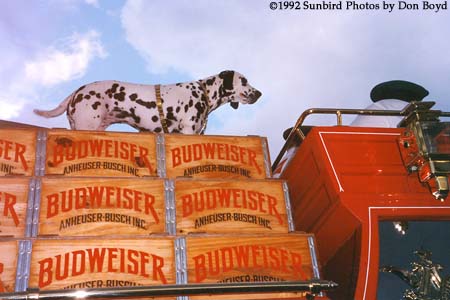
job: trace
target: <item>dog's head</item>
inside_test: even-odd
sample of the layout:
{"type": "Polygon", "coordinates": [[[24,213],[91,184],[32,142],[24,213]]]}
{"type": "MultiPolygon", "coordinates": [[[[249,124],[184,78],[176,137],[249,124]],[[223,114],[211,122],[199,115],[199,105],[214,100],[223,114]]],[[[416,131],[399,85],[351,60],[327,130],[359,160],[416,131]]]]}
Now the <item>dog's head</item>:
{"type": "Polygon", "coordinates": [[[239,105],[239,102],[245,104],[252,104],[256,102],[261,95],[262,95],[260,91],[254,88],[249,84],[247,79],[243,75],[238,72],[232,71],[222,71],[218,76],[222,81],[222,82],[219,88],[219,97],[224,101],[230,102],[230,105],[235,109],[237,109],[239,105]]]}

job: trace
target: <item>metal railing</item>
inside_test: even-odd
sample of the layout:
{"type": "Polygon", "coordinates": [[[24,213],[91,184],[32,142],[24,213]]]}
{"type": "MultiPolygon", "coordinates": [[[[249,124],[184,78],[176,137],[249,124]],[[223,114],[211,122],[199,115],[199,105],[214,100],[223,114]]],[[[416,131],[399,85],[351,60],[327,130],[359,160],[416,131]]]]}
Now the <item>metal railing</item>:
{"type": "MultiPolygon", "coordinates": [[[[406,117],[408,113],[406,109],[402,110],[379,110],[357,109],[350,109],[328,108],[310,108],[302,113],[294,125],[292,130],[286,139],[286,141],[282,148],[280,152],[273,163],[272,167],[272,171],[275,170],[289,146],[293,141],[295,134],[302,142],[305,138],[305,135],[300,128],[305,120],[309,115],[318,114],[331,114],[336,115],[336,120],[337,126],[342,126],[342,115],[356,115],[379,116],[401,116],[406,117]]],[[[444,112],[437,110],[429,111],[435,113],[440,116],[445,117],[450,117],[450,112],[444,112]]]]}
{"type": "Polygon", "coordinates": [[[313,295],[336,288],[337,284],[331,281],[321,280],[310,280],[308,281],[265,282],[257,283],[232,283],[210,284],[196,284],[145,286],[140,286],[113,288],[105,288],[74,290],[63,290],[37,291],[31,290],[24,292],[8,293],[0,294],[0,299],[20,300],[31,299],[37,300],[70,299],[99,298],[115,298],[138,297],[184,296],[195,295],[230,294],[257,293],[288,292],[301,292],[310,293],[313,295]]]}

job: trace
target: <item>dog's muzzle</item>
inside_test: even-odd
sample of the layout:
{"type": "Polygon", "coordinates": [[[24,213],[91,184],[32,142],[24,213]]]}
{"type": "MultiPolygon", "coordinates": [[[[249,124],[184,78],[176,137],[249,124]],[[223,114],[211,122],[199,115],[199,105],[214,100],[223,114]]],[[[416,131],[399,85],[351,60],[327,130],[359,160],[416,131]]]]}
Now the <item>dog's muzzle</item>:
{"type": "Polygon", "coordinates": [[[261,96],[262,94],[260,91],[256,90],[255,91],[251,93],[247,96],[248,102],[246,103],[251,104],[255,103],[261,96]]]}

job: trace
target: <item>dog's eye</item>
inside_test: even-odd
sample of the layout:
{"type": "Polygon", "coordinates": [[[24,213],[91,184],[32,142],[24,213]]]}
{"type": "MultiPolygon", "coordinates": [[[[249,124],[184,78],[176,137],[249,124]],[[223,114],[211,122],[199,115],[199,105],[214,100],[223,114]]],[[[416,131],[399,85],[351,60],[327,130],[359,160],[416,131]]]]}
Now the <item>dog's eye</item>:
{"type": "Polygon", "coordinates": [[[242,77],[241,78],[240,77],[242,86],[246,86],[248,82],[246,78],[242,77]]]}

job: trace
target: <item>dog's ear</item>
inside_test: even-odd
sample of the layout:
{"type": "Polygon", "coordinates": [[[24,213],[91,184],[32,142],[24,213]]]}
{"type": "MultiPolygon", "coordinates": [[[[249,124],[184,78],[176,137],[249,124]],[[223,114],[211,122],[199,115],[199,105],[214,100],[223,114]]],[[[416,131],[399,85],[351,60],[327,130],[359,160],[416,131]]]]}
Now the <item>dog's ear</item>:
{"type": "Polygon", "coordinates": [[[231,107],[235,109],[237,109],[239,105],[239,102],[230,102],[231,107]]]}
{"type": "Polygon", "coordinates": [[[233,85],[234,71],[222,71],[219,75],[219,79],[220,77],[223,81],[223,85],[224,89],[228,90],[232,90],[233,89],[233,85]]]}

